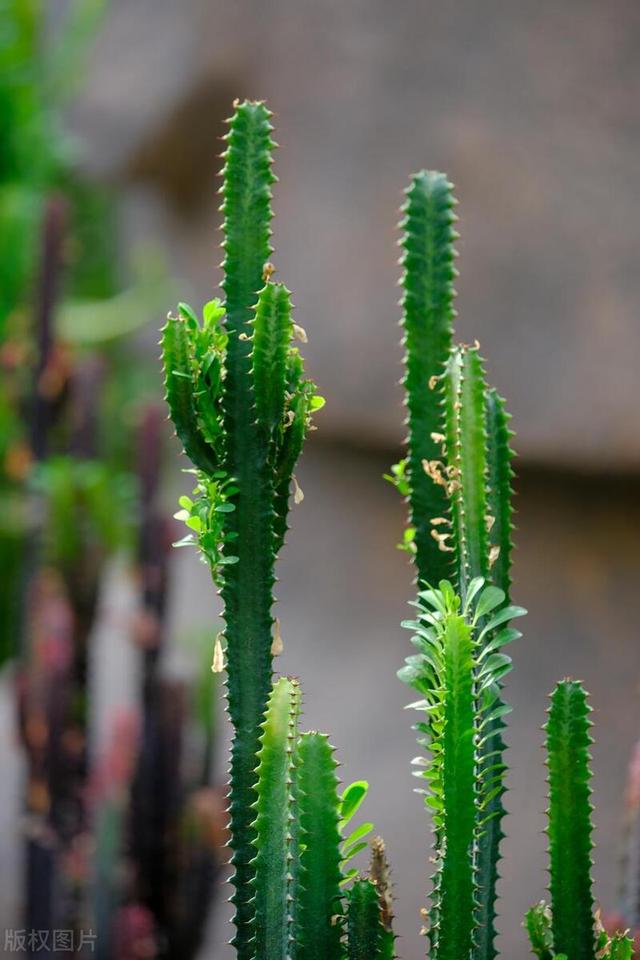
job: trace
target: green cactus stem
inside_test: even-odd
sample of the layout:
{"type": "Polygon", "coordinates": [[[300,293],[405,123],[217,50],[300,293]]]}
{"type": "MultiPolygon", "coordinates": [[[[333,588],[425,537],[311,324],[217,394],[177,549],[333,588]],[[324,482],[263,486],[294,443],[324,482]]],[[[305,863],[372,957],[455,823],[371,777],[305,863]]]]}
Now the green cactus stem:
{"type": "Polygon", "coordinates": [[[590,709],[584,689],[580,683],[572,680],[564,680],[557,685],[552,695],[546,727],[546,743],[549,791],[548,826],[549,850],[549,872],[553,941],[555,953],[564,953],[572,960],[595,960],[595,938],[591,870],[592,830],[591,780],[589,747],[591,743],[589,714],[590,709]]]}
{"type": "Polygon", "coordinates": [[[511,563],[513,522],[512,489],[513,470],[511,464],[514,455],[509,444],[513,434],[509,427],[510,414],[506,411],[504,401],[494,388],[488,388],[486,395],[487,462],[487,520],[491,581],[504,591],[508,602],[510,598],[511,579],[510,570],[511,563]]]}
{"type": "Polygon", "coordinates": [[[297,745],[297,724],[300,708],[300,689],[297,681],[281,677],[274,685],[268,704],[260,741],[257,772],[257,799],[254,805],[257,814],[254,825],[255,875],[253,882],[255,893],[255,960],[291,960],[294,954],[294,909],[296,905],[296,882],[298,853],[297,824],[294,812],[294,769],[297,745]]]}
{"type": "Polygon", "coordinates": [[[417,774],[426,780],[425,802],[433,817],[436,871],[431,898],[428,932],[433,960],[475,957],[478,933],[479,874],[476,865],[478,842],[486,833],[489,804],[501,790],[502,767],[499,762],[479,775],[486,758],[482,748],[488,726],[509,710],[498,698],[499,683],[512,666],[503,648],[520,634],[503,624],[524,613],[520,608],[504,606],[504,592],[478,578],[470,582],[464,606],[448,582],[442,581],[438,590],[421,591],[418,603],[418,619],[404,624],[415,632],[412,641],[420,652],[410,657],[399,675],[425,698],[412,705],[425,717],[416,724],[420,744],[427,749],[430,758],[416,758],[417,774]]]}
{"type": "Polygon", "coordinates": [[[339,923],[341,889],[339,814],[338,782],[336,774],[337,764],[327,737],[319,732],[301,734],[298,742],[297,761],[297,810],[300,848],[299,869],[299,883],[296,898],[296,924],[294,957],[298,960],[340,960],[342,955],[341,942],[341,927],[339,923]]]}
{"type": "Polygon", "coordinates": [[[381,922],[377,887],[371,879],[357,878],[347,893],[347,960],[381,960],[383,953],[383,927],[381,922]]]}
{"type": "Polygon", "coordinates": [[[259,293],[253,324],[253,349],[252,354],[256,415],[257,423],[270,435],[284,427],[285,403],[285,393],[287,386],[287,357],[293,330],[289,292],[284,285],[268,281],[259,293]]]}
{"type": "Polygon", "coordinates": [[[404,383],[407,395],[408,457],[406,469],[417,578],[420,584],[435,583],[449,575],[451,563],[432,536],[432,519],[448,517],[449,506],[444,488],[434,484],[424,471],[423,463],[435,460],[440,456],[439,436],[442,432],[441,389],[438,378],[442,375],[452,343],[452,334],[455,267],[454,199],[451,185],[443,174],[423,171],[412,178],[403,208],[402,239],[403,328],[406,351],[404,383]]]}
{"type": "Polygon", "coordinates": [[[222,194],[225,304],[212,300],[204,306],[201,322],[189,305],[180,304],[177,317],[169,317],[162,339],[168,406],[180,440],[197,470],[196,498],[182,497],[180,517],[191,531],[180,544],[196,543],[209,563],[223,598],[226,642],[228,711],[234,730],[231,753],[230,819],[236,932],[234,942],[239,960],[253,960],[253,886],[255,771],[261,725],[271,687],[273,647],[273,592],[275,560],[285,537],[292,474],[314,411],[323,406],[312,382],[304,377],[304,364],[292,338],[305,336],[292,321],[289,290],[271,281],[270,244],[273,131],[269,112],[263,103],[237,103],[227,132],[222,194]]]}
{"type": "Polygon", "coordinates": [[[445,427],[447,462],[443,472],[436,465],[432,478],[444,486],[451,499],[452,528],[451,547],[455,557],[460,595],[464,600],[469,582],[475,577],[486,577],[489,569],[488,538],[487,530],[485,382],[478,348],[460,347],[453,350],[448,362],[444,379],[445,405],[445,427]]]}
{"type": "Polygon", "coordinates": [[[259,732],[271,684],[272,587],[274,582],[273,481],[268,465],[268,449],[263,441],[256,421],[255,398],[251,375],[251,338],[254,310],[263,281],[263,270],[271,252],[270,236],[273,139],[269,112],[264,104],[246,102],[238,105],[228,127],[222,192],[225,311],[225,327],[228,335],[225,387],[222,402],[225,440],[224,469],[237,486],[225,532],[234,536],[232,550],[238,561],[228,567],[222,590],[227,643],[228,709],[234,731],[231,753],[230,816],[236,933],[234,942],[239,960],[251,960],[250,927],[252,918],[251,891],[254,829],[252,811],[259,732]]]}
{"type": "Polygon", "coordinates": [[[527,931],[533,953],[541,960],[553,960],[553,940],[551,926],[551,914],[549,908],[544,902],[540,902],[526,912],[524,925],[527,931]]]}

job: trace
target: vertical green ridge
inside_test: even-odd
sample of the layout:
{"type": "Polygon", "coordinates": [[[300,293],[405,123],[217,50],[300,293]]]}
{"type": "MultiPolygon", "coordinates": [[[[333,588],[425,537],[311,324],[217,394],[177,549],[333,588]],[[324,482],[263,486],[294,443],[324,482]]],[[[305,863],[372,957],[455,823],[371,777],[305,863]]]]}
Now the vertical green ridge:
{"type": "Polygon", "coordinates": [[[439,380],[451,348],[452,336],[455,265],[454,199],[451,185],[443,174],[423,171],[412,178],[403,208],[402,239],[403,330],[406,351],[404,384],[406,393],[408,436],[408,467],[410,518],[414,530],[415,559],[418,583],[437,583],[448,575],[451,565],[448,557],[431,535],[431,519],[448,516],[449,507],[444,489],[432,482],[423,469],[423,462],[437,459],[440,455],[440,444],[436,436],[442,432],[441,390],[439,380]]]}
{"type": "Polygon", "coordinates": [[[492,585],[485,586],[482,577],[470,582],[465,605],[447,581],[441,581],[439,588],[421,591],[417,605],[419,619],[402,624],[413,631],[412,642],[419,652],[407,658],[398,676],[424,698],[411,705],[422,715],[415,727],[419,734],[418,741],[430,756],[416,758],[417,774],[426,781],[425,804],[432,814],[436,871],[431,892],[428,931],[432,960],[475,957],[478,946],[481,899],[478,845],[486,833],[490,800],[501,791],[502,766],[499,755],[490,760],[483,742],[489,725],[509,712],[499,698],[499,682],[511,668],[511,659],[501,650],[520,635],[517,630],[502,625],[526,612],[519,607],[504,607],[504,592],[492,585]],[[486,764],[482,778],[479,773],[480,763],[486,764]]]}
{"type": "Polygon", "coordinates": [[[472,859],[472,849],[476,819],[476,763],[473,665],[471,630],[461,616],[451,616],[446,623],[444,635],[444,680],[442,753],[443,847],[440,852],[441,863],[438,887],[439,901],[437,908],[437,960],[462,960],[470,956],[473,942],[474,896],[474,871],[472,859]]]}
{"type": "Polygon", "coordinates": [[[552,695],[546,727],[546,740],[549,794],[548,822],[550,890],[554,952],[563,953],[571,960],[595,960],[595,940],[591,871],[592,829],[589,748],[592,741],[590,735],[589,707],[586,694],[581,684],[572,680],[564,680],[557,685],[552,695]]]}
{"type": "Polygon", "coordinates": [[[287,358],[292,332],[290,293],[283,284],[267,281],[259,295],[255,313],[252,352],[253,376],[257,421],[269,435],[278,429],[282,430],[285,410],[285,395],[287,371],[287,358]]]}
{"type": "Polygon", "coordinates": [[[206,441],[198,427],[195,401],[193,393],[192,362],[190,355],[190,341],[187,326],[188,320],[182,316],[174,317],[170,315],[162,330],[161,343],[162,356],[165,375],[165,396],[177,434],[186,454],[197,468],[208,473],[214,472],[218,466],[213,450],[206,441]]]}
{"type": "Polygon", "coordinates": [[[298,742],[297,761],[297,810],[300,848],[299,883],[296,893],[296,905],[295,960],[341,960],[341,927],[335,920],[340,911],[340,850],[338,782],[333,750],[326,736],[313,732],[301,735],[298,742]]]}
{"type": "Polygon", "coordinates": [[[452,540],[458,576],[458,587],[460,595],[464,601],[469,582],[477,576],[487,577],[489,564],[488,553],[486,488],[487,472],[486,453],[485,380],[479,353],[476,347],[458,347],[453,351],[447,364],[445,376],[445,425],[447,464],[443,481],[451,498],[452,540]]]}
{"type": "MultiPolygon", "coordinates": [[[[489,781],[493,784],[492,795],[483,811],[487,822],[477,844],[478,902],[477,916],[478,924],[474,954],[475,960],[492,960],[495,956],[497,883],[499,878],[500,845],[504,835],[502,824],[505,813],[503,798],[506,791],[504,776],[506,769],[503,759],[506,747],[502,733],[505,727],[503,716],[499,713],[484,726],[479,774],[482,782],[489,781]]],[[[505,594],[508,604],[510,596],[511,579],[510,575],[512,518],[511,461],[513,454],[509,446],[511,432],[508,427],[509,416],[506,412],[503,401],[494,389],[486,390],[487,475],[486,512],[487,520],[489,577],[505,594]]],[[[491,708],[493,713],[504,704],[499,696],[491,708]]]]}
{"type": "Polygon", "coordinates": [[[380,916],[378,894],[375,884],[370,879],[358,878],[354,882],[347,895],[347,960],[380,960],[383,940],[382,936],[383,932],[380,916]]]}
{"type": "Polygon", "coordinates": [[[504,591],[508,602],[510,597],[511,580],[510,569],[511,565],[513,521],[512,492],[513,471],[511,464],[514,455],[509,445],[513,433],[508,427],[510,416],[506,411],[504,401],[493,387],[487,390],[486,403],[487,445],[487,511],[490,525],[488,534],[491,563],[491,580],[504,591]]]}
{"type": "Polygon", "coordinates": [[[234,941],[239,960],[251,960],[250,927],[253,911],[251,900],[253,837],[251,806],[255,797],[255,766],[260,726],[271,684],[271,646],[274,563],[272,476],[267,463],[267,445],[262,442],[256,421],[255,402],[251,378],[251,341],[253,312],[263,281],[263,270],[270,253],[271,186],[275,179],[271,169],[273,144],[269,112],[263,103],[239,103],[229,124],[223,174],[224,256],[225,325],[228,334],[225,386],[222,403],[225,438],[225,470],[238,486],[232,500],[235,510],[225,515],[227,537],[234,537],[232,549],[238,561],[226,568],[222,593],[226,626],[228,675],[228,710],[234,730],[231,753],[230,817],[236,935],[234,941]]]}
{"type": "Polygon", "coordinates": [[[254,805],[257,814],[254,825],[255,875],[253,879],[255,919],[254,960],[291,960],[294,950],[292,907],[294,895],[294,866],[297,840],[295,822],[294,771],[301,694],[298,681],[283,677],[274,684],[262,726],[257,769],[257,799],[254,805]]]}

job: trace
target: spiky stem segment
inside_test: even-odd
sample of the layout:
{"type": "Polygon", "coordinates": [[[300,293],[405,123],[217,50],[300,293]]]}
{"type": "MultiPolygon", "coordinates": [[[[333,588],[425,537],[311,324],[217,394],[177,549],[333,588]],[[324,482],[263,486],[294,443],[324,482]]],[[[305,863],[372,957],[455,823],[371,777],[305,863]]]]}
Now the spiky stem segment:
{"type": "Polygon", "coordinates": [[[254,326],[252,360],[256,410],[256,416],[259,424],[269,436],[278,430],[282,430],[285,410],[285,395],[287,375],[287,358],[292,332],[290,293],[283,284],[268,281],[260,292],[253,322],[254,326]]]}
{"type": "Polygon", "coordinates": [[[546,727],[546,743],[549,791],[548,828],[550,862],[549,867],[553,940],[555,954],[564,953],[572,960],[595,960],[595,940],[591,870],[592,831],[589,747],[592,741],[590,735],[589,707],[586,694],[581,684],[572,680],[564,680],[557,685],[552,695],[546,727]]]}
{"type": "Polygon", "coordinates": [[[297,737],[297,725],[300,708],[300,690],[298,681],[283,677],[274,684],[262,726],[257,772],[257,799],[254,805],[257,814],[254,827],[255,875],[253,882],[255,894],[255,960],[291,960],[294,952],[293,913],[297,850],[297,832],[294,808],[294,771],[297,737]]]}
{"type": "Polygon", "coordinates": [[[487,390],[486,401],[487,451],[487,503],[489,551],[492,560],[491,569],[491,580],[504,591],[508,602],[510,597],[511,580],[510,571],[511,562],[513,525],[512,520],[512,480],[514,475],[511,464],[514,454],[509,445],[514,432],[509,429],[510,414],[506,411],[504,401],[493,387],[487,390]]]}
{"type": "Polygon", "coordinates": [[[271,645],[274,563],[272,477],[268,467],[268,449],[258,429],[251,373],[251,319],[262,283],[263,269],[270,253],[271,186],[275,178],[271,169],[273,143],[269,112],[263,103],[244,102],[238,105],[230,121],[223,174],[224,288],[226,299],[226,327],[228,334],[225,389],[222,401],[225,444],[224,468],[238,488],[233,498],[234,511],[226,514],[227,536],[232,535],[237,562],[227,568],[222,591],[227,642],[228,684],[228,710],[234,730],[231,755],[230,819],[236,932],[234,942],[239,960],[251,960],[252,866],[254,833],[251,807],[255,797],[255,758],[258,751],[259,731],[271,684],[271,645]]]}
{"type": "MultiPolygon", "coordinates": [[[[477,933],[474,954],[475,960],[492,960],[497,954],[495,946],[496,931],[495,927],[498,872],[501,842],[504,837],[502,823],[505,812],[503,803],[505,766],[503,760],[505,745],[502,733],[505,727],[502,715],[495,715],[484,727],[480,766],[480,781],[493,783],[491,795],[484,809],[485,827],[478,840],[476,862],[478,877],[477,933]]],[[[513,454],[508,444],[512,433],[508,427],[509,415],[505,412],[504,402],[493,388],[486,391],[487,475],[486,506],[486,527],[488,535],[488,565],[492,582],[504,591],[508,604],[511,584],[510,569],[512,544],[511,461],[513,454]]],[[[493,713],[503,704],[499,698],[491,709],[493,713]]]]}
{"type": "Polygon", "coordinates": [[[611,939],[608,945],[608,956],[609,960],[632,960],[634,953],[634,942],[630,937],[624,934],[616,934],[611,939]]]}
{"type": "Polygon", "coordinates": [[[404,380],[408,413],[408,467],[410,516],[415,532],[415,559],[419,583],[437,583],[448,575],[451,563],[431,535],[431,519],[448,515],[448,504],[445,491],[434,484],[423,469],[423,462],[438,459],[440,448],[436,435],[442,432],[441,389],[437,379],[442,373],[452,344],[452,334],[455,267],[454,199],[451,185],[443,174],[423,171],[414,176],[408,189],[402,222],[403,270],[402,283],[404,291],[402,303],[406,374],[404,380]]]}
{"type": "Polygon", "coordinates": [[[190,355],[190,341],[187,326],[189,319],[182,314],[177,317],[169,316],[162,330],[161,346],[165,378],[166,399],[176,432],[187,456],[197,468],[209,474],[215,472],[219,467],[213,450],[206,440],[198,426],[198,419],[194,391],[192,359],[190,355]]]}
{"type": "Polygon", "coordinates": [[[468,585],[475,576],[487,577],[489,564],[487,528],[485,381],[479,353],[476,347],[460,347],[454,349],[447,364],[445,376],[445,412],[447,464],[445,475],[442,479],[451,498],[453,543],[458,577],[458,588],[461,598],[465,599],[468,585]]]}
{"type": "MultiPolygon", "coordinates": [[[[506,747],[502,734],[505,725],[502,717],[498,717],[485,726],[478,771],[481,783],[492,783],[491,795],[483,809],[483,825],[476,842],[477,898],[476,916],[477,928],[474,956],[475,960],[491,960],[498,955],[495,946],[496,931],[495,922],[496,918],[497,884],[499,877],[500,845],[505,835],[502,828],[502,821],[505,815],[503,800],[506,789],[504,782],[505,766],[503,758],[506,747]]],[[[502,700],[498,699],[495,705],[502,706],[502,700]]]]}
{"type": "Polygon", "coordinates": [[[371,843],[371,859],[369,873],[369,878],[375,883],[378,893],[381,920],[383,931],[382,935],[381,960],[395,960],[395,937],[393,929],[393,902],[389,863],[387,859],[384,840],[380,837],[375,837],[371,843]]]}
{"type": "MultiPolygon", "coordinates": [[[[495,578],[493,567],[505,546],[504,564],[497,574],[509,584],[510,480],[508,437],[504,437],[503,410],[495,410],[495,397],[487,391],[481,359],[477,348],[459,347],[452,352],[445,374],[445,395],[447,468],[446,479],[452,502],[453,537],[460,594],[463,599],[473,578],[478,576],[495,578]],[[501,538],[495,546],[491,539],[496,529],[501,538]],[[488,413],[492,411],[491,427],[488,431],[488,413]]],[[[475,960],[492,960],[496,956],[495,927],[498,869],[504,812],[502,798],[505,792],[503,757],[505,746],[502,734],[505,723],[499,714],[484,728],[478,768],[480,783],[492,785],[491,794],[483,811],[484,825],[476,840],[476,865],[478,873],[477,931],[474,953],[475,960]]],[[[501,589],[502,583],[494,580],[501,589]]]]}
{"type": "Polygon", "coordinates": [[[526,912],[524,925],[528,934],[532,952],[541,960],[553,960],[553,949],[551,925],[551,915],[548,907],[544,902],[540,902],[526,912]]]}
{"type": "Polygon", "coordinates": [[[294,957],[298,960],[341,960],[341,926],[336,922],[340,909],[340,848],[338,783],[333,749],[325,735],[313,732],[301,735],[298,742],[297,763],[297,809],[300,847],[299,882],[296,894],[296,917],[294,957]]]}
{"type": "Polygon", "coordinates": [[[525,613],[521,608],[504,606],[504,592],[478,578],[470,583],[464,606],[448,581],[441,581],[439,588],[419,592],[418,621],[407,621],[403,625],[415,631],[412,641],[419,653],[409,657],[399,676],[425,698],[412,705],[424,718],[416,724],[420,744],[428,750],[430,758],[416,757],[417,775],[426,779],[425,804],[432,811],[437,869],[434,879],[428,930],[433,959],[476,956],[480,902],[478,849],[487,827],[487,811],[493,798],[502,791],[502,765],[498,756],[490,767],[483,741],[491,723],[504,716],[508,709],[499,699],[499,683],[511,667],[510,658],[500,650],[520,634],[503,624],[525,613]]]}
{"type": "Polygon", "coordinates": [[[441,859],[440,874],[438,881],[438,901],[435,905],[434,916],[437,927],[434,934],[437,960],[458,960],[469,957],[473,943],[474,881],[472,849],[477,812],[476,788],[475,705],[471,630],[461,616],[451,616],[446,626],[444,637],[444,669],[442,751],[442,834],[444,842],[438,854],[441,859]]]}
{"type": "Polygon", "coordinates": [[[370,879],[358,878],[354,882],[347,895],[347,960],[381,960],[383,943],[383,929],[380,917],[378,894],[375,884],[370,879]]]}

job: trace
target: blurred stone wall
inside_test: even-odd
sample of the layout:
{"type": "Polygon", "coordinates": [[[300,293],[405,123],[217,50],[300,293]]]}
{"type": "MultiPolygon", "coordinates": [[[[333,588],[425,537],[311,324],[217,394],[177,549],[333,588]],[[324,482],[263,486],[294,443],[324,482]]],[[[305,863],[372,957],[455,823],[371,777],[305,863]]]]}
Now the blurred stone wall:
{"type": "MultiPolygon", "coordinates": [[[[518,436],[520,470],[514,595],[530,612],[507,693],[514,706],[504,890],[503,952],[514,959],[528,956],[520,921],[526,905],[542,896],[544,884],[544,771],[540,747],[546,695],[556,679],[569,673],[585,678],[596,708],[597,891],[605,907],[615,901],[617,848],[625,761],[640,728],[635,600],[640,569],[638,526],[640,299],[638,188],[640,7],[631,0],[540,0],[536,3],[339,0],[232,0],[113,0],[104,31],[91,59],[89,80],[72,118],[76,130],[88,139],[87,166],[128,184],[124,223],[131,242],[159,244],[189,297],[205,299],[219,279],[215,197],[218,137],[234,96],[266,97],[277,114],[276,264],[298,307],[297,320],[309,331],[308,366],[329,400],[299,476],[307,498],[295,512],[278,590],[285,647],[281,669],[303,677],[306,723],[328,730],[339,749],[345,778],[367,776],[373,785],[369,812],[387,839],[397,885],[401,957],[416,960],[425,953],[417,934],[427,878],[428,828],[408,770],[415,748],[403,690],[393,677],[409,645],[398,625],[412,592],[411,573],[395,546],[403,523],[402,506],[380,478],[402,441],[395,223],[408,173],[423,166],[447,169],[460,197],[459,337],[482,342],[490,377],[508,398],[518,436]]],[[[176,562],[175,624],[210,623],[217,613],[201,567],[183,552],[176,562]]],[[[225,960],[228,933],[222,904],[211,930],[209,957],[225,960]]]]}

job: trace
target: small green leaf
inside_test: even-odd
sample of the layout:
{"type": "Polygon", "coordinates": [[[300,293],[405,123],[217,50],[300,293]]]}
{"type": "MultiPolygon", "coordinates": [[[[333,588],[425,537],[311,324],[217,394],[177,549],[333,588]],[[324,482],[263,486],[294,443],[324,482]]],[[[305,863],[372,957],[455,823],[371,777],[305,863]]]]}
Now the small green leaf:
{"type": "Polygon", "coordinates": [[[480,595],[475,610],[475,618],[479,619],[485,616],[492,610],[499,606],[505,601],[505,594],[503,590],[495,586],[491,585],[484,589],[480,595]]]}
{"type": "Polygon", "coordinates": [[[362,780],[353,782],[343,792],[340,799],[341,803],[340,814],[340,829],[341,831],[357,812],[368,793],[369,785],[367,781],[362,780]]]}

